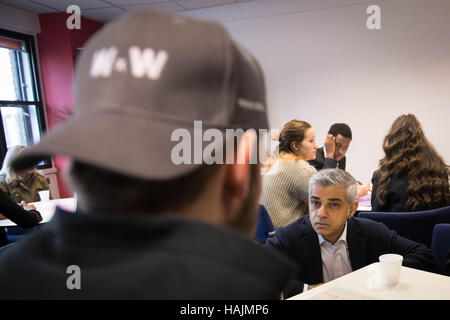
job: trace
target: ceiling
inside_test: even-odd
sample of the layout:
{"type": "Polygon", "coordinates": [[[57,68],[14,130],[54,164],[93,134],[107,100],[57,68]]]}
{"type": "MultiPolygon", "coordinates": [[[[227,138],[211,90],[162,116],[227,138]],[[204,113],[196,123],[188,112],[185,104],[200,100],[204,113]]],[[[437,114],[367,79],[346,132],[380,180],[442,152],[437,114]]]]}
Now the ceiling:
{"type": "Polygon", "coordinates": [[[228,5],[240,2],[253,1],[256,0],[0,0],[0,3],[6,4],[37,13],[45,13],[66,11],[68,6],[76,4],[80,7],[82,16],[102,22],[106,22],[115,18],[127,12],[145,8],[158,8],[172,11],[181,12],[203,8],[228,5]]]}

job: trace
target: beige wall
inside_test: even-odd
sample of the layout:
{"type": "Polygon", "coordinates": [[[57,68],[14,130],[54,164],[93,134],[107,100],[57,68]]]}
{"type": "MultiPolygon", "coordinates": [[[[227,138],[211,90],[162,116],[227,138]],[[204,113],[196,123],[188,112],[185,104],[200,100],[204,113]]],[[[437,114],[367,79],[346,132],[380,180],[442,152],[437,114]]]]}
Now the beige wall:
{"type": "Polygon", "coordinates": [[[39,14],[0,3],[0,28],[7,29],[13,31],[20,32],[28,34],[35,34],[40,32],[40,27],[38,15],[39,14]]]}

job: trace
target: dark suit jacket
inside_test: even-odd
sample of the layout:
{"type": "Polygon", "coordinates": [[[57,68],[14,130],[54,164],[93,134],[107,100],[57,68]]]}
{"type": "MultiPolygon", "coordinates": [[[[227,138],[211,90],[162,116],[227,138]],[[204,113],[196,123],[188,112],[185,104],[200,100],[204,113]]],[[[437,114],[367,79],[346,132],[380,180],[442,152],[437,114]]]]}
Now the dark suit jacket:
{"type": "Polygon", "coordinates": [[[381,175],[379,171],[375,171],[372,178],[372,182],[373,186],[371,199],[372,211],[377,212],[404,212],[411,211],[406,208],[406,204],[408,197],[407,191],[408,185],[408,179],[407,174],[400,176],[395,176],[391,177],[390,183],[387,196],[383,205],[380,204],[376,196],[378,188],[379,180],[381,175]]]}
{"type": "Polygon", "coordinates": [[[316,159],[307,161],[312,165],[312,166],[316,168],[317,171],[328,168],[335,168],[338,166],[340,169],[345,170],[346,163],[346,159],[345,155],[341,160],[338,161],[334,159],[329,158],[325,158],[324,147],[322,147],[317,149],[316,155],[316,159]]]}
{"type": "MultiPolygon", "coordinates": [[[[403,266],[439,273],[440,269],[436,259],[430,249],[423,245],[397,235],[394,231],[388,229],[384,224],[363,218],[352,217],[347,221],[347,242],[352,270],[354,271],[372,263],[379,261],[379,256],[386,253],[396,253],[403,256],[403,266]]],[[[274,236],[266,241],[265,246],[271,248],[276,248],[282,251],[297,262],[299,272],[298,281],[309,284],[317,284],[323,282],[321,251],[317,233],[313,229],[308,216],[305,216],[284,227],[277,228],[274,236]]],[[[297,290],[291,290],[284,293],[286,297],[302,292],[297,283],[297,290]]]]}

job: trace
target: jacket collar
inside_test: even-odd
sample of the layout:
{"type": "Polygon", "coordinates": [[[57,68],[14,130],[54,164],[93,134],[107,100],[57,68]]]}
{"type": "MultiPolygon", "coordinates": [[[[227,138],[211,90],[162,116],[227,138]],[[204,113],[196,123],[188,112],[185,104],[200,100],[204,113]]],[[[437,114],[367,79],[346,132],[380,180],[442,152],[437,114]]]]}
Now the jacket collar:
{"type": "Polygon", "coordinates": [[[347,241],[349,253],[352,269],[354,271],[363,267],[366,265],[365,240],[355,222],[354,218],[350,218],[347,222],[348,229],[347,232],[347,241]]]}
{"type": "Polygon", "coordinates": [[[305,226],[305,237],[301,241],[302,250],[305,254],[306,268],[307,278],[310,283],[308,284],[313,284],[322,283],[323,281],[322,264],[320,246],[317,234],[311,225],[309,217],[304,220],[305,226]]]}
{"type": "MultiPolygon", "coordinates": [[[[301,242],[302,250],[305,254],[306,268],[307,277],[312,284],[323,282],[322,263],[319,239],[308,218],[304,221],[305,225],[305,237],[302,238],[301,242]]],[[[354,271],[365,266],[366,257],[365,256],[365,240],[362,236],[359,229],[355,223],[353,218],[347,219],[347,236],[346,238],[352,269],[354,271]]]]}

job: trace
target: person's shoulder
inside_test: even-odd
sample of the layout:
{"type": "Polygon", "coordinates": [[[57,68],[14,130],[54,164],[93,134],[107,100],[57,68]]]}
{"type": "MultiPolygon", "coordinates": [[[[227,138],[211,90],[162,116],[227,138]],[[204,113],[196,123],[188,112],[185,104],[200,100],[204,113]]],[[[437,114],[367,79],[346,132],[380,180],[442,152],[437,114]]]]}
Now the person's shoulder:
{"type": "Polygon", "coordinates": [[[298,178],[304,179],[305,175],[307,177],[313,176],[312,175],[317,172],[316,168],[304,160],[293,160],[295,161],[291,161],[285,162],[285,169],[290,172],[291,172],[293,177],[298,178]]]}
{"type": "Polygon", "coordinates": [[[353,217],[349,219],[349,222],[355,226],[358,230],[364,234],[380,234],[384,232],[389,230],[383,223],[366,218],[358,217],[353,217]]]}
{"type": "Polygon", "coordinates": [[[276,234],[281,234],[279,233],[295,235],[301,237],[305,235],[307,231],[307,226],[309,221],[309,217],[310,216],[306,215],[301,217],[287,225],[276,229],[276,234]]]}

